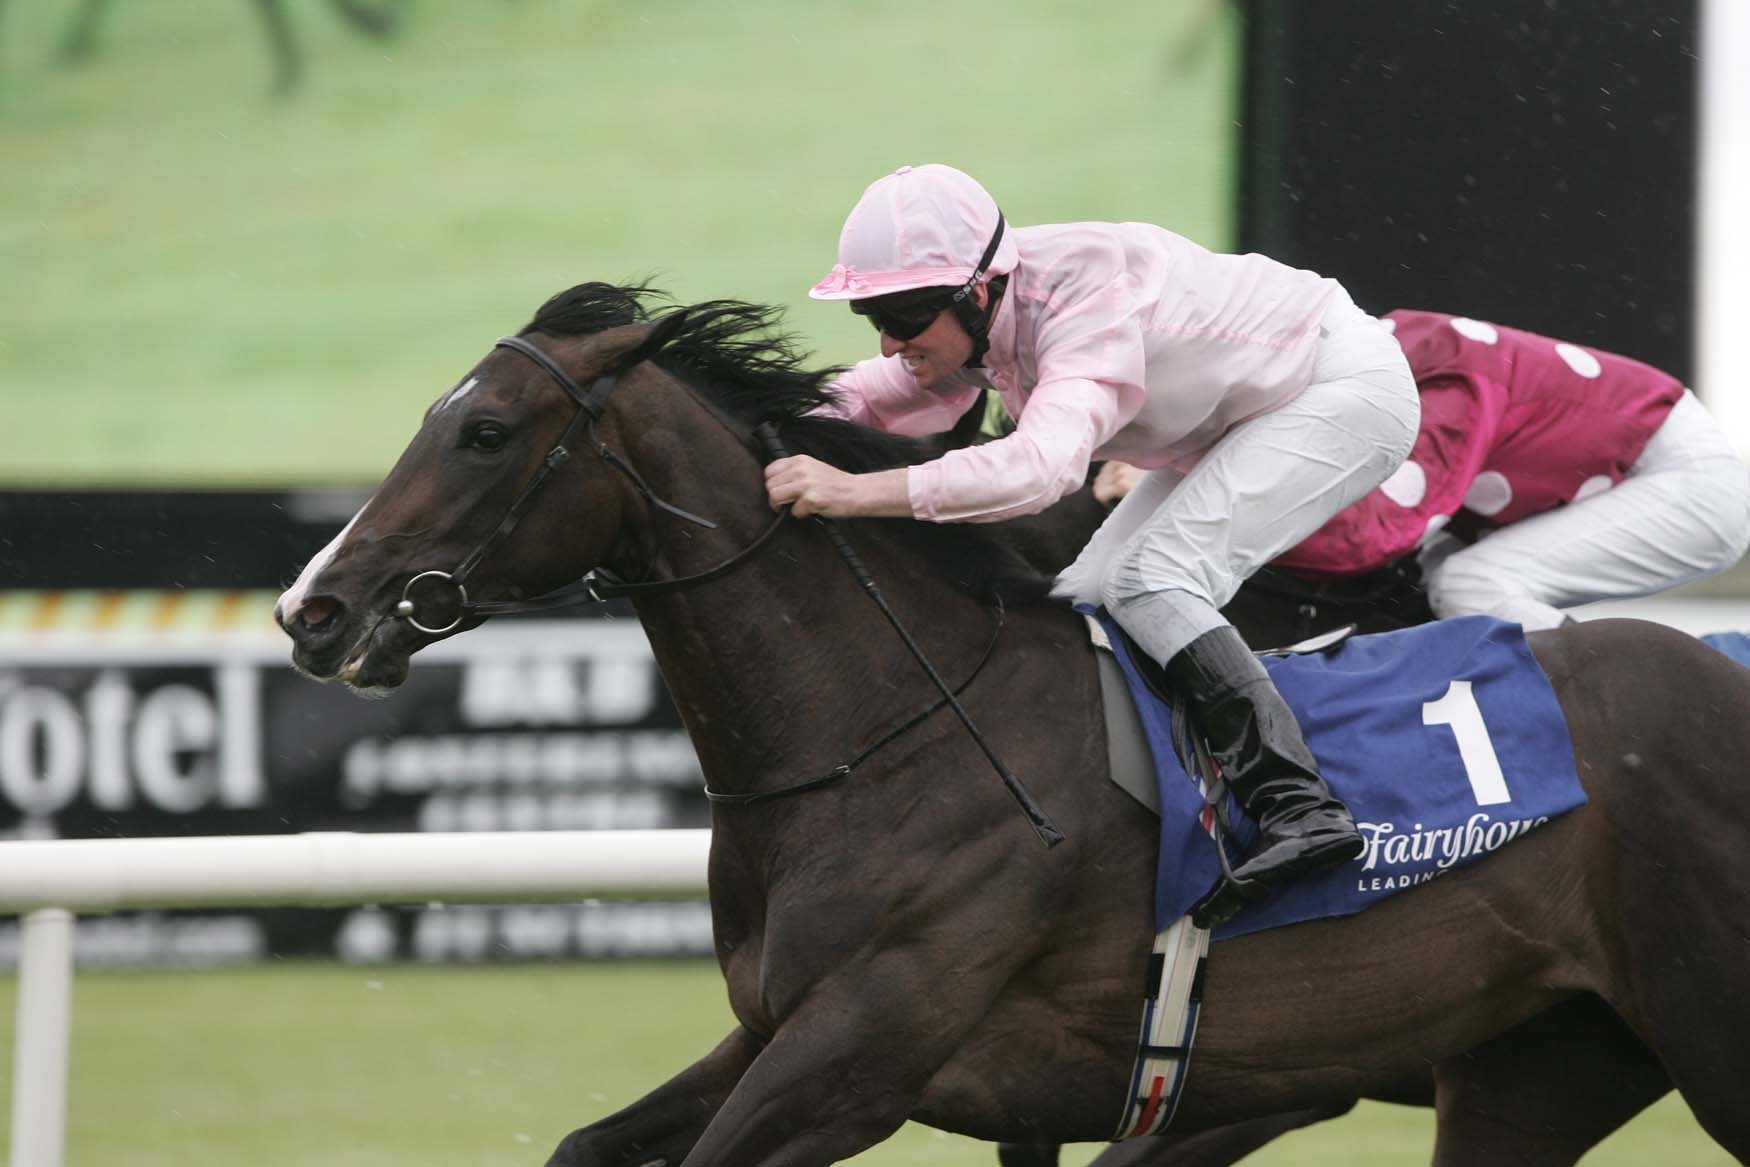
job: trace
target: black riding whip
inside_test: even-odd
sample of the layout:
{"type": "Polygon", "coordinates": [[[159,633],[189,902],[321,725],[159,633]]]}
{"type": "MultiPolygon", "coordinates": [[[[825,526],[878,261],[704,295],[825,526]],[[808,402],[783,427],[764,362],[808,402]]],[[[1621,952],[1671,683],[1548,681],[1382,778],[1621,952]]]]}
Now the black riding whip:
{"type": "MultiPolygon", "coordinates": [[[[822,516],[814,516],[865,592],[873,600],[977,744],[997,773],[1046,848],[1054,847],[1064,839],[1022,783],[998,756],[918,645],[897,618],[858,555],[832,520],[822,516]]],[[[758,424],[753,431],[772,461],[789,456],[774,424],[768,421],[758,424]]]]}

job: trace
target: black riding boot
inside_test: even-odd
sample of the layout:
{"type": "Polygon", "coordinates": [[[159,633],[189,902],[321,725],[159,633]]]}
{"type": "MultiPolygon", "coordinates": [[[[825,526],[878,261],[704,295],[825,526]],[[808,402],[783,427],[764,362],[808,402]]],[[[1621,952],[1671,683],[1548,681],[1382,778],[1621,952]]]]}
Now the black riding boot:
{"type": "Polygon", "coordinates": [[[1302,876],[1333,868],[1359,855],[1364,845],[1350,812],[1326,787],[1294,716],[1261,664],[1232,626],[1222,626],[1200,636],[1165,663],[1166,676],[1175,690],[1187,700],[1193,725],[1202,732],[1229,788],[1259,827],[1259,836],[1247,859],[1192,910],[1198,925],[1211,928],[1244,907],[1302,876]]]}

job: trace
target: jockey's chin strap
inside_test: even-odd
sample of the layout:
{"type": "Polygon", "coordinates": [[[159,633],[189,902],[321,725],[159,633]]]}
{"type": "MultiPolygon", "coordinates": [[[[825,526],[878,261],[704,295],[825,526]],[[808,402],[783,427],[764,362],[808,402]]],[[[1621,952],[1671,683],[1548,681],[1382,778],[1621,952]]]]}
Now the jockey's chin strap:
{"type": "Polygon", "coordinates": [[[989,299],[981,309],[972,298],[972,292],[993,262],[1006,228],[1004,216],[998,207],[996,226],[985,250],[967,281],[951,295],[949,306],[973,342],[971,353],[962,366],[968,368],[980,368],[990,345],[988,332],[996,307],[995,299],[989,299]]]}

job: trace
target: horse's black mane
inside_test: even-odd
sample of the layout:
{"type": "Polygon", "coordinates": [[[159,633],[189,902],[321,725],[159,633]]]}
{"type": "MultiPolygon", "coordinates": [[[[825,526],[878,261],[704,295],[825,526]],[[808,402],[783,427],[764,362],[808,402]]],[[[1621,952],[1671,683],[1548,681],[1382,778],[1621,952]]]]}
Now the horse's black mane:
{"type": "MultiPolygon", "coordinates": [[[[940,456],[949,446],[943,439],[908,439],[817,413],[833,399],[829,387],[839,368],[809,368],[792,335],[779,331],[782,309],[732,300],[713,300],[680,308],[685,315],[674,335],[652,361],[707,399],[717,409],[750,428],[763,421],[775,421],[788,449],[858,473],[919,463],[940,456]]],[[[873,520],[866,523],[907,541],[951,581],[977,595],[998,591],[1013,599],[1041,598],[1049,575],[1063,564],[1030,559],[1025,549],[1043,541],[1028,522],[987,525],[947,525],[899,520],[873,520]]],[[[614,285],[591,281],[552,296],[520,332],[577,337],[651,319],[656,305],[672,310],[667,296],[645,285],[614,285]]]]}
{"type": "MultiPolygon", "coordinates": [[[[722,411],[749,426],[773,420],[796,452],[807,452],[848,470],[865,471],[924,461],[941,453],[940,445],[897,436],[814,414],[832,401],[828,386],[841,370],[836,368],[808,369],[792,335],[776,331],[783,310],[732,300],[713,300],[684,307],[685,321],[653,362],[687,382],[722,411]]],[[[577,285],[550,298],[522,331],[564,336],[581,336],[651,319],[654,304],[669,307],[665,294],[642,285],[619,286],[596,282],[577,285]]]]}

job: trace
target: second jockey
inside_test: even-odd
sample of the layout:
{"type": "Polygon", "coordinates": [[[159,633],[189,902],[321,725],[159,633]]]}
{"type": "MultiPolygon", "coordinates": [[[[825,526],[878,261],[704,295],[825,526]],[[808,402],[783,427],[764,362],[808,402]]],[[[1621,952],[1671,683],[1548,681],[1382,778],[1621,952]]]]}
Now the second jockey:
{"type": "Polygon", "coordinates": [[[1422,425],[1411,456],[1385,483],[1277,560],[1277,565],[1307,575],[1342,576],[1379,568],[1419,549],[1431,608],[1438,617],[1486,613],[1536,630],[1557,626],[1570,605],[1660,592],[1733,566],[1750,546],[1750,475],[1727,435],[1690,390],[1672,376],[1628,358],[1465,317],[1399,309],[1381,320],[1396,335],[1417,380],[1422,402],[1422,425]],[[1442,531],[1451,520],[1485,536],[1467,544],[1442,531]]]}

